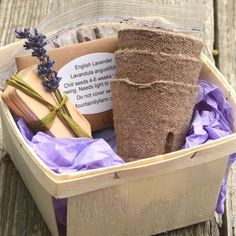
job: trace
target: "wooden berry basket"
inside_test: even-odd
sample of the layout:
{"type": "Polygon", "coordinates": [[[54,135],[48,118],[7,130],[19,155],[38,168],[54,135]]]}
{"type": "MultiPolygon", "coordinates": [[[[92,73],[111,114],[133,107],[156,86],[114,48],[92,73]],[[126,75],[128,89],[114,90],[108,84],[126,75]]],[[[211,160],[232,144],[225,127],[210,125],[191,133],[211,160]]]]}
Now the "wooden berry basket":
{"type": "MultiPolygon", "coordinates": [[[[53,205],[53,198],[67,198],[67,236],[79,235],[85,236],[119,236],[128,235],[147,236],[186,226],[213,218],[221,183],[225,172],[228,155],[236,151],[236,133],[231,135],[196,147],[125,164],[120,166],[67,174],[57,174],[48,169],[45,165],[27,144],[18,129],[6,104],[1,100],[0,105],[4,138],[6,149],[24,181],[53,235],[59,235],[53,205]]],[[[220,87],[233,108],[234,117],[236,117],[236,95],[223,76],[203,54],[202,59],[204,63],[201,73],[200,78],[212,82],[220,87]]],[[[0,56],[7,52],[11,47],[0,49],[0,56]]],[[[236,123],[234,123],[234,130],[236,127],[236,123]]]]}

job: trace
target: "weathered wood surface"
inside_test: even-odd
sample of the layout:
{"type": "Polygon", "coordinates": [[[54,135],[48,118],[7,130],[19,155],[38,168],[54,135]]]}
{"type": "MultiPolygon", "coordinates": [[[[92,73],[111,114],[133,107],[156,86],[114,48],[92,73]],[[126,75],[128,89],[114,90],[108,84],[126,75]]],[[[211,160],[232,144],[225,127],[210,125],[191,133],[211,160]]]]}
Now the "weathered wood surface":
{"type": "MultiPolygon", "coordinates": [[[[0,236],[18,235],[27,236],[36,235],[49,236],[50,233],[35,205],[30,195],[9,158],[4,153],[3,143],[0,136],[0,150],[3,158],[0,162],[0,236]]],[[[46,15],[52,10],[59,6],[63,7],[73,0],[36,0],[21,0],[17,1],[11,0],[0,0],[0,45],[2,46],[14,41],[14,36],[13,32],[16,26],[20,27],[25,26],[34,26],[46,15]]],[[[207,46],[211,56],[215,36],[214,29],[214,0],[156,0],[157,3],[175,3],[179,4],[192,3],[200,3],[204,5],[207,12],[204,25],[204,31],[203,38],[207,46]]],[[[219,235],[219,230],[214,218],[213,220],[161,235],[194,235],[215,236],[219,235]]],[[[234,38],[233,31],[230,32],[230,28],[224,28],[223,24],[219,31],[223,32],[218,40],[222,37],[222,42],[220,52],[229,49],[224,57],[220,55],[220,66],[227,76],[229,70],[227,69],[229,61],[231,60],[230,64],[235,72],[235,67],[231,52],[233,52],[230,42],[227,42],[227,38],[224,34],[226,33],[234,38]]],[[[222,17],[224,21],[230,23],[230,27],[235,27],[235,21],[231,20],[236,16],[230,15],[233,18],[228,20],[227,14],[232,11],[229,2],[233,5],[233,0],[228,1],[217,1],[219,5],[227,7],[228,12],[222,13],[220,7],[218,15],[222,17]]],[[[231,76],[231,81],[235,83],[235,78],[231,76]]],[[[232,68],[230,71],[233,72],[232,68]]]]}
{"type": "MultiPolygon", "coordinates": [[[[216,24],[216,38],[215,40],[217,49],[219,50],[219,54],[217,62],[218,66],[222,72],[226,77],[233,87],[236,89],[236,27],[236,1],[222,0],[218,0],[216,4],[217,11],[216,24]]],[[[227,222],[226,226],[228,231],[228,235],[236,235],[236,164],[234,164],[229,174],[228,183],[229,184],[228,193],[226,204],[227,216],[227,222]]]]}

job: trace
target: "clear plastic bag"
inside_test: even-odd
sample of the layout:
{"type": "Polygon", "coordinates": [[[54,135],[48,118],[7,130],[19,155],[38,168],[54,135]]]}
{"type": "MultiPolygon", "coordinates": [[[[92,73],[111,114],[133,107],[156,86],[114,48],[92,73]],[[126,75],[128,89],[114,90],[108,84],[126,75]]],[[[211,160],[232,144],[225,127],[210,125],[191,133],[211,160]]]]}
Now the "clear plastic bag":
{"type": "MultiPolygon", "coordinates": [[[[48,36],[48,48],[52,48],[66,45],[72,43],[78,43],[78,40],[73,40],[73,32],[79,29],[83,30],[87,27],[100,24],[101,26],[105,23],[112,23],[121,24],[125,23],[137,25],[143,25],[151,27],[163,28],[193,34],[199,36],[200,33],[201,35],[204,18],[204,10],[202,6],[196,5],[187,6],[179,5],[164,5],[156,4],[154,0],[148,2],[140,0],[130,0],[126,1],[122,0],[118,1],[98,0],[79,0],[81,1],[76,1],[65,8],[53,10],[52,14],[45,18],[36,28],[48,36]],[[64,36],[69,35],[69,40],[64,36]],[[64,42],[60,41],[64,37],[64,42]]],[[[27,54],[31,53],[24,50],[22,46],[22,42],[11,46],[13,49],[4,54],[4,61],[0,68],[0,88],[4,89],[5,85],[5,81],[12,73],[16,72],[15,57],[19,55],[27,54]]]]}

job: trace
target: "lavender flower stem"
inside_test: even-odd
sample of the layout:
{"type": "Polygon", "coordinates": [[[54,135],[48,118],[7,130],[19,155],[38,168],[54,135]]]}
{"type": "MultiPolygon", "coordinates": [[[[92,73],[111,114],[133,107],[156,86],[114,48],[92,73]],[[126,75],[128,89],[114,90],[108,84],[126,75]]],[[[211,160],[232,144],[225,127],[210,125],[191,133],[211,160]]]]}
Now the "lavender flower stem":
{"type": "MultiPolygon", "coordinates": [[[[54,93],[59,103],[60,103],[61,100],[62,102],[63,97],[59,89],[56,89],[54,93]]],[[[67,114],[71,119],[72,117],[68,108],[66,104],[63,106],[62,107],[63,110],[66,114],[67,112],[67,114]]]]}
{"type": "MultiPolygon", "coordinates": [[[[53,92],[59,104],[63,99],[63,97],[61,93],[58,88],[59,86],[60,79],[62,79],[57,76],[57,72],[53,70],[53,67],[54,61],[50,59],[48,55],[47,54],[47,50],[43,47],[45,47],[47,43],[46,40],[46,36],[40,33],[38,33],[37,29],[34,29],[34,33],[31,33],[29,28],[25,28],[23,31],[19,30],[16,29],[16,38],[25,39],[27,39],[24,45],[25,49],[28,50],[32,49],[32,55],[33,57],[37,57],[40,62],[38,66],[38,72],[39,76],[43,79],[43,85],[47,91],[52,92],[53,92]]],[[[73,118],[72,117],[66,104],[62,107],[62,108],[65,113],[71,118],[73,118]]]]}

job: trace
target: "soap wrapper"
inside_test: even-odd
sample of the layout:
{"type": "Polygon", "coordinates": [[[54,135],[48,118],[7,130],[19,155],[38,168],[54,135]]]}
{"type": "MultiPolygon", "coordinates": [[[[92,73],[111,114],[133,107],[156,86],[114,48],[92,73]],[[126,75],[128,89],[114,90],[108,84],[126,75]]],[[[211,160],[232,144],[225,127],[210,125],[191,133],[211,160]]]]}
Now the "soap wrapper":
{"type": "Polygon", "coordinates": [[[61,99],[57,99],[54,93],[47,92],[44,87],[35,67],[34,66],[19,72],[19,75],[12,75],[8,82],[8,86],[3,93],[2,97],[12,112],[25,119],[32,130],[36,133],[39,131],[47,132],[55,137],[91,137],[91,130],[90,125],[84,117],[76,108],[73,103],[69,100],[67,96],[63,95],[61,99]],[[69,113],[64,112],[65,106],[69,113]]]}

